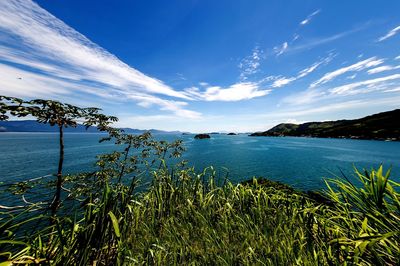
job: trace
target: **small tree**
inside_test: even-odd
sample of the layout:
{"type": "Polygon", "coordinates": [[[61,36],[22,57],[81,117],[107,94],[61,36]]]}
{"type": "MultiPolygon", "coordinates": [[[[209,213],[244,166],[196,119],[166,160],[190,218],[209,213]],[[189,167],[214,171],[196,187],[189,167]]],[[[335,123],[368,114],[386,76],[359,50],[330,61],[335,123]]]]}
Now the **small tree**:
{"type": "Polygon", "coordinates": [[[63,182],[64,145],[64,129],[68,127],[76,127],[79,122],[86,126],[87,129],[92,126],[96,126],[99,131],[109,131],[111,136],[117,134],[118,130],[112,128],[110,125],[119,120],[113,116],[107,116],[100,113],[101,109],[97,108],[83,108],[68,104],[50,100],[37,99],[29,101],[25,101],[21,99],[13,97],[0,96],[0,120],[8,120],[10,115],[19,117],[34,116],[39,123],[48,124],[51,126],[57,126],[59,133],[59,157],[56,184],[56,191],[50,206],[52,215],[55,215],[61,201],[61,194],[63,182]]]}

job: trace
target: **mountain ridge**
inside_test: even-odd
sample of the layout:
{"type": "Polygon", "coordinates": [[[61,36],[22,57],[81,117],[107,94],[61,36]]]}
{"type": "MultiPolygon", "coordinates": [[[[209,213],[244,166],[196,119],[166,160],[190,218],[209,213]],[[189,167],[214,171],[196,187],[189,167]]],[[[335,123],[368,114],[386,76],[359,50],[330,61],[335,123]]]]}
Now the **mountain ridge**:
{"type": "MultiPolygon", "coordinates": [[[[34,120],[15,120],[11,121],[0,121],[0,132],[58,132],[57,127],[53,127],[48,124],[43,124],[38,122],[34,120]]],[[[127,133],[136,134],[140,134],[149,131],[154,134],[180,134],[183,132],[177,131],[166,131],[154,129],[144,130],[140,129],[126,128],[120,128],[127,133]]],[[[65,133],[100,133],[95,127],[90,127],[86,130],[85,126],[79,123],[76,128],[70,127],[64,129],[65,133]]]]}

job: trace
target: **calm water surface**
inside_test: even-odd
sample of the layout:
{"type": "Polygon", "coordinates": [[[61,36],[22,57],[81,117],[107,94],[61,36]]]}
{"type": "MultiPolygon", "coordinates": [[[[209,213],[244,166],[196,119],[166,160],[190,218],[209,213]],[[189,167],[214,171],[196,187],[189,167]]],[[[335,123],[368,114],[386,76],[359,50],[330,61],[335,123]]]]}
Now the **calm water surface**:
{"type": "MultiPolygon", "coordinates": [[[[236,182],[256,176],[261,176],[286,183],[303,190],[324,188],[323,178],[341,174],[339,169],[351,176],[353,164],[359,168],[367,168],[376,167],[383,163],[386,168],[392,167],[392,178],[400,182],[400,142],[390,142],[359,140],[302,138],[284,137],[286,138],[252,137],[245,135],[230,136],[224,135],[211,135],[212,139],[204,140],[195,140],[192,135],[159,135],[155,138],[168,140],[183,139],[187,150],[183,157],[199,170],[205,167],[212,165],[216,168],[220,176],[225,176],[224,166],[229,169],[229,177],[232,181],[236,182]]],[[[57,134],[49,133],[0,133],[0,182],[7,182],[19,181],[54,173],[57,169],[58,153],[58,143],[57,134]]],[[[101,134],[70,133],[65,135],[65,173],[75,173],[81,171],[93,169],[96,155],[112,151],[116,148],[112,143],[98,143],[101,134]]]]}

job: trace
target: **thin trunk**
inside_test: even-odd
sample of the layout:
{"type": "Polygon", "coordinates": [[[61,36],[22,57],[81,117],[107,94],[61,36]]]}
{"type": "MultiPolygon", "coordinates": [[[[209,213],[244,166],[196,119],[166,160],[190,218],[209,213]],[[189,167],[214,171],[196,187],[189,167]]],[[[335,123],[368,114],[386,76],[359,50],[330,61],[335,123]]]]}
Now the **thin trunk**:
{"type": "Polygon", "coordinates": [[[121,181],[125,171],[125,167],[127,162],[128,157],[131,146],[131,141],[125,150],[125,153],[123,161],[123,164],[119,175],[118,182],[119,184],[121,181]]]}
{"type": "Polygon", "coordinates": [[[57,175],[56,191],[54,197],[51,207],[53,217],[56,213],[60,203],[62,186],[62,181],[63,183],[62,176],[62,172],[64,157],[64,146],[63,129],[63,125],[59,126],[59,159],[57,175]]]}

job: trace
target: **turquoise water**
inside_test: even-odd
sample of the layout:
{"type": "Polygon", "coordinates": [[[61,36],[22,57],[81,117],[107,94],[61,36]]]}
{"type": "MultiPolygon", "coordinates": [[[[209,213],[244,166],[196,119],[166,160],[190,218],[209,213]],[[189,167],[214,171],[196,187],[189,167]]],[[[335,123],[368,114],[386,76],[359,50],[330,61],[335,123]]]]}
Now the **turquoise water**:
{"type": "MultiPolygon", "coordinates": [[[[192,135],[155,135],[159,139],[173,140],[178,138],[183,139],[187,150],[183,156],[199,170],[207,166],[213,165],[222,178],[226,173],[223,167],[229,168],[229,179],[236,182],[256,176],[261,176],[286,183],[302,190],[319,189],[324,187],[323,178],[341,174],[339,169],[351,177],[353,164],[360,168],[378,167],[382,162],[386,168],[392,167],[392,176],[394,180],[400,181],[400,142],[387,142],[362,140],[295,138],[249,137],[245,135],[229,136],[220,134],[206,140],[195,140],[192,135]]],[[[49,133],[0,133],[0,182],[7,182],[19,181],[54,173],[57,169],[58,151],[58,143],[57,134],[49,133]]],[[[66,153],[65,158],[65,173],[72,173],[93,169],[96,154],[109,152],[117,148],[111,143],[98,143],[101,134],[70,133],[65,136],[66,153]]]]}

